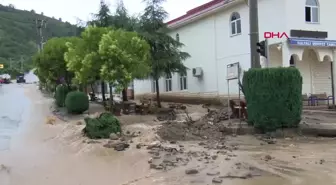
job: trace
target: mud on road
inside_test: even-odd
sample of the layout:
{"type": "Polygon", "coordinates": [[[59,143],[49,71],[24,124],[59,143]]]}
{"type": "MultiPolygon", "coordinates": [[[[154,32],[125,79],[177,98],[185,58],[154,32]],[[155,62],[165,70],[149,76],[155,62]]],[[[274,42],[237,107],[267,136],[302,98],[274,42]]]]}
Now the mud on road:
{"type": "Polygon", "coordinates": [[[0,152],[0,185],[72,185],[76,184],[87,185],[91,184],[142,185],[161,185],[192,184],[198,185],[211,184],[246,185],[284,185],[292,184],[301,185],[332,184],[336,182],[335,156],[336,142],[334,138],[315,138],[300,136],[272,139],[251,135],[237,135],[231,130],[216,125],[213,117],[207,118],[207,122],[196,122],[206,114],[206,110],[199,107],[188,107],[190,115],[195,122],[191,129],[187,128],[181,117],[175,122],[158,121],[155,116],[136,116],[132,115],[120,117],[124,132],[107,140],[91,140],[83,137],[81,131],[84,126],[80,117],[70,119],[66,122],[56,119],[54,124],[45,124],[46,118],[52,116],[50,108],[52,101],[41,95],[35,85],[24,85],[25,98],[31,100],[30,115],[21,126],[20,130],[11,143],[11,148],[7,151],[0,152]],[[169,127],[174,128],[167,132],[162,129],[169,127]],[[123,149],[119,146],[128,146],[123,149]],[[118,152],[114,146],[118,146],[118,152]]]}

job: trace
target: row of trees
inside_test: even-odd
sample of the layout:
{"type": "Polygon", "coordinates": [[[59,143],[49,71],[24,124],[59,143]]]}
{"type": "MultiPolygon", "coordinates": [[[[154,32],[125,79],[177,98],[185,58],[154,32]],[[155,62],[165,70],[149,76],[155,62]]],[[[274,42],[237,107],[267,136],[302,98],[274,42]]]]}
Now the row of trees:
{"type": "Polygon", "coordinates": [[[82,86],[86,86],[100,80],[102,84],[103,101],[105,102],[105,82],[118,89],[123,92],[123,100],[127,100],[126,89],[133,79],[140,79],[151,78],[156,81],[156,88],[158,105],[160,108],[159,85],[158,80],[163,76],[170,75],[175,72],[185,74],[187,69],[182,62],[189,57],[189,54],[180,50],[183,44],[168,35],[168,28],[164,22],[168,15],[162,6],[163,0],[145,0],[146,6],[143,14],[138,17],[130,16],[127,11],[122,2],[119,2],[115,12],[111,14],[108,5],[101,0],[99,12],[94,17],[79,37],[55,38],[50,40],[46,43],[43,51],[35,55],[34,62],[36,69],[36,73],[40,79],[41,83],[49,87],[50,90],[55,89],[56,84],[63,83],[68,85],[75,83],[82,86]]]}

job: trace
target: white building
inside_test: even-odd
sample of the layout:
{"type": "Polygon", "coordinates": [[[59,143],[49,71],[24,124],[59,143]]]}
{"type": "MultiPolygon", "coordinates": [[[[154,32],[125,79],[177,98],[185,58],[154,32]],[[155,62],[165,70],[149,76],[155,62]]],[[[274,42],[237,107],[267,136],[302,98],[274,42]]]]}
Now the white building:
{"type": "MultiPolygon", "coordinates": [[[[249,8],[245,0],[214,0],[189,11],[184,15],[169,22],[169,26],[172,30],[171,35],[178,38],[186,46],[182,49],[192,55],[184,64],[190,69],[196,68],[201,69],[203,73],[202,77],[194,77],[192,70],[188,70],[186,77],[180,77],[177,73],[170,78],[160,78],[160,92],[178,92],[222,94],[227,94],[227,65],[232,63],[239,62],[242,68],[246,71],[250,66],[249,8]]],[[[286,66],[294,66],[299,69],[303,77],[303,93],[311,94],[322,93],[332,95],[331,72],[336,70],[335,64],[332,71],[331,61],[336,60],[336,28],[333,23],[332,15],[336,15],[336,1],[332,0],[259,0],[259,36],[260,40],[264,39],[264,32],[285,32],[289,38],[278,38],[268,39],[269,45],[269,67],[286,66]]],[[[135,81],[134,86],[135,94],[142,94],[152,92],[154,86],[151,80],[135,81]]],[[[239,88],[235,82],[230,83],[230,90],[233,94],[237,94],[239,88]]]]}

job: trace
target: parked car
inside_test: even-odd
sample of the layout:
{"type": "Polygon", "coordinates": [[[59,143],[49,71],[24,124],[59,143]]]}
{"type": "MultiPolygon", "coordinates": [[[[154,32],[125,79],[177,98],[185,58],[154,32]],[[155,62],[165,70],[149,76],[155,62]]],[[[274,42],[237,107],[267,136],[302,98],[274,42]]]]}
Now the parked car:
{"type": "Polygon", "coordinates": [[[7,78],[4,78],[4,82],[2,83],[6,84],[10,84],[11,82],[11,80],[7,78]]]}

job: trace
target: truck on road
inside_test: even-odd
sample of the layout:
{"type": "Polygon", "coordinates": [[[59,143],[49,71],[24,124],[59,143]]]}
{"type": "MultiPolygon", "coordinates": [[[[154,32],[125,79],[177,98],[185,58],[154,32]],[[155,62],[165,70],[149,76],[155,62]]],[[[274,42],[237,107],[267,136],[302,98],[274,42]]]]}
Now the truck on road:
{"type": "Polygon", "coordinates": [[[26,81],[24,77],[24,74],[19,74],[18,76],[17,74],[16,81],[18,83],[26,83],[26,81]]]}

